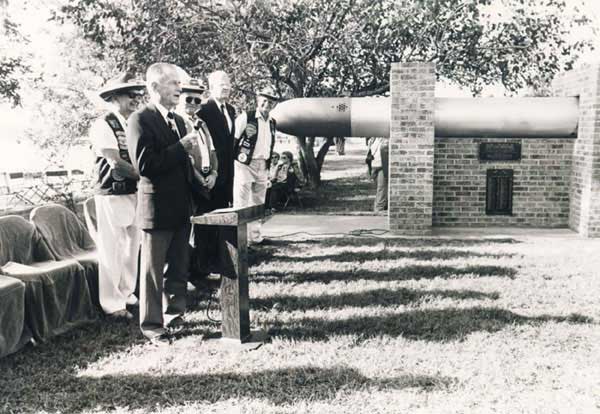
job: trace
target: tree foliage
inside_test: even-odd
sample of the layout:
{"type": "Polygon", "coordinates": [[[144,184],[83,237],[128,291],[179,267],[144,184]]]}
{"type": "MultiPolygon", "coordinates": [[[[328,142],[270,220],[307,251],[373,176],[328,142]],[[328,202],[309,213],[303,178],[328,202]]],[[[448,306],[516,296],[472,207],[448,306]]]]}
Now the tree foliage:
{"type": "Polygon", "coordinates": [[[26,43],[27,39],[21,35],[18,25],[10,19],[6,10],[8,4],[6,0],[0,1],[0,18],[1,22],[0,43],[0,101],[10,101],[14,107],[21,104],[21,99],[19,77],[29,70],[24,62],[23,58],[11,50],[11,46],[20,43],[26,43]]]}
{"type": "MultiPolygon", "coordinates": [[[[48,21],[50,5],[41,5],[37,2],[21,2],[5,2],[2,10],[6,29],[3,33],[7,54],[0,56],[0,97],[21,106],[22,122],[25,126],[22,133],[15,137],[16,141],[31,141],[47,161],[41,163],[63,168],[72,147],[89,145],[85,138],[91,121],[99,113],[99,109],[91,99],[94,91],[98,89],[106,79],[114,75],[113,61],[109,58],[97,59],[104,47],[82,39],[84,30],[72,24],[59,24],[55,21],[48,21]],[[41,20],[44,25],[34,24],[41,20]]],[[[53,0],[54,7],[64,4],[65,0],[53,0]]]]}
{"type": "MultiPolygon", "coordinates": [[[[501,83],[510,94],[525,87],[541,89],[560,71],[570,69],[581,52],[591,45],[587,40],[568,42],[568,35],[574,26],[590,23],[586,17],[575,14],[566,19],[567,5],[561,0],[227,0],[138,0],[117,2],[106,0],[72,0],[56,17],[60,19],[71,19],[82,28],[86,38],[98,44],[100,56],[113,56],[122,68],[137,68],[141,73],[148,64],[157,61],[172,61],[195,75],[203,75],[215,69],[223,69],[231,74],[238,102],[244,104],[256,88],[269,83],[285,97],[328,96],[363,96],[384,94],[389,91],[389,74],[392,61],[427,61],[436,63],[437,75],[478,94],[487,85],[501,83]]],[[[299,143],[309,165],[313,183],[318,183],[318,167],[311,147],[303,137],[299,137],[299,143]]]]}

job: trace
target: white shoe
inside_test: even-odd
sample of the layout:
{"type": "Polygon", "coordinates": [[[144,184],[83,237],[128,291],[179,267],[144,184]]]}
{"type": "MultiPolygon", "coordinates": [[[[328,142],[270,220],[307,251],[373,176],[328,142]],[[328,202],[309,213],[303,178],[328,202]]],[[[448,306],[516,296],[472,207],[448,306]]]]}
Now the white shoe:
{"type": "Polygon", "coordinates": [[[133,294],[132,294],[127,298],[126,303],[126,305],[129,306],[138,306],[139,302],[137,297],[133,294]]]}

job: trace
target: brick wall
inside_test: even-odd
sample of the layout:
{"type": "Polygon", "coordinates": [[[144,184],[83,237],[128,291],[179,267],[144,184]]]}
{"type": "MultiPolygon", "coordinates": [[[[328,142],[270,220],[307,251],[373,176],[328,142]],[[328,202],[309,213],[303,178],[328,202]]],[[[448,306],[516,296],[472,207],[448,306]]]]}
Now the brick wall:
{"type": "Polygon", "coordinates": [[[425,234],[431,231],[432,217],[434,142],[434,126],[433,121],[435,78],[435,66],[431,63],[393,63],[391,71],[391,111],[389,161],[389,227],[391,231],[400,234],[425,234]]]}
{"type": "Polygon", "coordinates": [[[489,142],[522,142],[522,156],[520,161],[506,162],[479,162],[478,145],[484,139],[440,139],[434,142],[433,110],[434,106],[435,66],[428,63],[393,63],[391,73],[391,100],[389,202],[389,227],[391,231],[402,234],[423,234],[429,232],[431,226],[492,226],[499,225],[545,227],[569,227],[585,237],[600,237],[600,64],[588,65],[564,74],[554,82],[554,96],[579,96],[579,118],[577,139],[496,139],[489,142]],[[486,173],[488,169],[513,169],[513,202],[511,215],[486,215],[486,173]]]}
{"type": "Polygon", "coordinates": [[[567,227],[569,218],[569,191],[572,153],[575,139],[554,139],[550,140],[536,139],[493,139],[437,138],[435,142],[435,151],[433,201],[433,226],[494,226],[501,225],[537,227],[567,227]],[[514,170],[513,195],[513,212],[512,216],[486,215],[486,173],[487,169],[510,169],[514,170]],[[521,161],[499,162],[479,161],[479,146],[480,142],[521,142],[521,161]]]}
{"type": "Polygon", "coordinates": [[[591,237],[600,237],[600,65],[596,64],[583,67],[566,73],[556,79],[553,85],[555,96],[579,96],[579,113],[578,136],[573,149],[573,160],[570,181],[570,213],[569,227],[584,236],[591,237]]]}

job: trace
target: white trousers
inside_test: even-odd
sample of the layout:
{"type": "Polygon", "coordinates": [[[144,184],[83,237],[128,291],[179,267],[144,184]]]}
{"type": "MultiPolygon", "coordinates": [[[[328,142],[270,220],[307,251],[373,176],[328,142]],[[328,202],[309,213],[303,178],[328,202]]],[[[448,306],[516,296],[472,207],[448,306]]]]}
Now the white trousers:
{"type": "MultiPolygon", "coordinates": [[[[234,208],[248,207],[254,205],[264,204],[266,195],[267,187],[269,182],[268,173],[265,160],[254,160],[253,158],[248,166],[234,160],[234,171],[233,202],[234,208]]],[[[259,220],[248,223],[247,227],[248,231],[248,242],[257,242],[262,239],[261,232],[261,222],[259,220]]]]}
{"type": "Polygon", "coordinates": [[[108,314],[125,309],[127,298],[135,291],[138,265],[138,256],[141,234],[139,229],[135,224],[135,216],[137,200],[135,193],[131,195],[107,196],[95,196],[96,211],[98,227],[97,245],[99,264],[99,300],[104,311],[108,314]]]}

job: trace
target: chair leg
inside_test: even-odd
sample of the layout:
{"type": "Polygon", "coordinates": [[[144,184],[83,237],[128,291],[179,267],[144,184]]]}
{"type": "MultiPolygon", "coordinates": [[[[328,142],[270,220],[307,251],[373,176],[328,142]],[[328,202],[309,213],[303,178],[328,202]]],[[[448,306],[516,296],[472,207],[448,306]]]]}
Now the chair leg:
{"type": "Polygon", "coordinates": [[[286,209],[290,201],[291,197],[289,194],[287,194],[283,205],[283,209],[286,209]]]}

